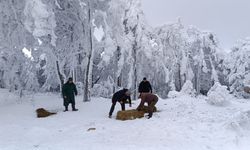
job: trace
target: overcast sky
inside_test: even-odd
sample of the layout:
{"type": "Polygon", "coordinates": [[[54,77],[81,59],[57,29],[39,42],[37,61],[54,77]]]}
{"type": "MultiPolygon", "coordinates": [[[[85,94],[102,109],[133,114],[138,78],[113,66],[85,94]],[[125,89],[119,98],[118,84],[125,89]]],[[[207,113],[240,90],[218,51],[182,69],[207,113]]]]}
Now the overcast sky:
{"type": "Polygon", "coordinates": [[[149,24],[155,26],[170,22],[176,21],[178,17],[181,17],[182,22],[186,25],[193,25],[203,30],[212,31],[216,34],[220,41],[221,47],[227,49],[231,47],[237,40],[241,38],[250,37],[250,0],[142,0],[142,6],[149,24]]]}

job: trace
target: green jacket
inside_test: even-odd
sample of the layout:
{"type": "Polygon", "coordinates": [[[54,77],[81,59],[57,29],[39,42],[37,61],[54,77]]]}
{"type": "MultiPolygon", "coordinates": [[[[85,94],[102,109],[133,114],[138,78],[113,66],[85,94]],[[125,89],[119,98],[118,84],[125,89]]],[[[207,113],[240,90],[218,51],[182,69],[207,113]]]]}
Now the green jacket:
{"type": "Polygon", "coordinates": [[[64,99],[66,95],[67,98],[65,98],[69,101],[73,101],[74,103],[75,99],[75,95],[79,94],[77,92],[76,85],[73,83],[70,84],[68,81],[67,83],[63,85],[62,92],[64,99]]]}

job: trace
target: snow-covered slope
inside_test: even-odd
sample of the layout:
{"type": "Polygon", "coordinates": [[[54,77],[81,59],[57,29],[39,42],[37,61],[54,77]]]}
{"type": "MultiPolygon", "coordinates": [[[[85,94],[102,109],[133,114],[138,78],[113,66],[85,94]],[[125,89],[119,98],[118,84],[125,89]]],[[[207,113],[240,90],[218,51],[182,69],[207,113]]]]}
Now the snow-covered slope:
{"type": "MultiPolygon", "coordinates": [[[[109,119],[107,115],[110,105],[110,100],[101,98],[93,98],[93,101],[89,103],[83,103],[81,97],[77,97],[78,112],[63,112],[62,101],[59,95],[45,94],[38,94],[31,97],[22,99],[21,103],[4,106],[0,104],[0,119],[1,123],[0,130],[0,149],[3,150],[107,150],[135,150],[203,150],[207,149],[222,150],[240,149],[245,150],[250,149],[249,142],[250,138],[249,121],[244,111],[250,109],[250,103],[245,101],[236,100],[226,107],[218,107],[210,105],[205,101],[206,97],[192,98],[187,96],[183,96],[173,99],[160,100],[157,105],[160,112],[154,114],[153,118],[149,120],[145,118],[129,121],[118,121],[113,118],[109,119]],[[58,111],[58,114],[47,118],[41,119],[36,118],[35,109],[43,107],[49,110],[58,111]],[[96,130],[90,131],[86,131],[90,128],[96,128],[96,130]]],[[[14,102],[16,102],[14,95],[9,95],[10,99],[12,97],[14,102]]],[[[137,107],[138,101],[135,101],[133,107],[137,107]]],[[[115,111],[121,109],[118,104],[115,111]]],[[[1,90],[0,94],[7,92],[1,90]]]]}

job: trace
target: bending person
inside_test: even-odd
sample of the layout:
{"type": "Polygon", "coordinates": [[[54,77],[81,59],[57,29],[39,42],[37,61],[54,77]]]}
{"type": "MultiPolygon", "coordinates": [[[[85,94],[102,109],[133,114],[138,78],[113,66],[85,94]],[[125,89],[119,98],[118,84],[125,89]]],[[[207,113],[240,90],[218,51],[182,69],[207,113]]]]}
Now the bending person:
{"type": "Polygon", "coordinates": [[[112,98],[112,105],[109,112],[109,118],[113,117],[112,116],[112,114],[115,108],[116,103],[118,102],[121,104],[121,108],[123,112],[125,109],[125,104],[128,99],[129,101],[130,108],[132,106],[131,101],[130,94],[131,94],[128,89],[124,89],[122,90],[121,90],[115,93],[112,98]]]}
{"type": "Polygon", "coordinates": [[[141,101],[138,107],[137,108],[138,111],[142,110],[144,106],[145,103],[147,103],[149,107],[149,112],[148,119],[150,119],[152,117],[154,109],[154,107],[158,101],[158,97],[156,95],[149,93],[141,93],[139,98],[141,98],[141,101]]]}

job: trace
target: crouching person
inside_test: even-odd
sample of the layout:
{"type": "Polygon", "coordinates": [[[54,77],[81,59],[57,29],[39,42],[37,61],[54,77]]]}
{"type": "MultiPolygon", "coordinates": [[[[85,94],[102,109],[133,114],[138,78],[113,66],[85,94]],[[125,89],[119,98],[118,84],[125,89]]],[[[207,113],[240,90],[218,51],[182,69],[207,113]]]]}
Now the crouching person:
{"type": "Polygon", "coordinates": [[[116,103],[118,102],[121,104],[121,108],[123,112],[125,109],[125,104],[128,99],[129,101],[130,108],[132,106],[131,101],[130,94],[131,94],[128,89],[124,89],[122,90],[121,90],[115,93],[112,98],[112,105],[109,112],[109,118],[113,117],[112,116],[112,114],[115,108],[116,103]]]}
{"type": "Polygon", "coordinates": [[[139,97],[140,99],[141,97],[141,101],[138,107],[137,108],[138,111],[142,110],[142,107],[143,109],[145,103],[147,103],[149,107],[149,112],[148,119],[150,119],[152,117],[154,109],[154,107],[158,101],[158,97],[156,95],[149,93],[141,93],[139,97]]]}

